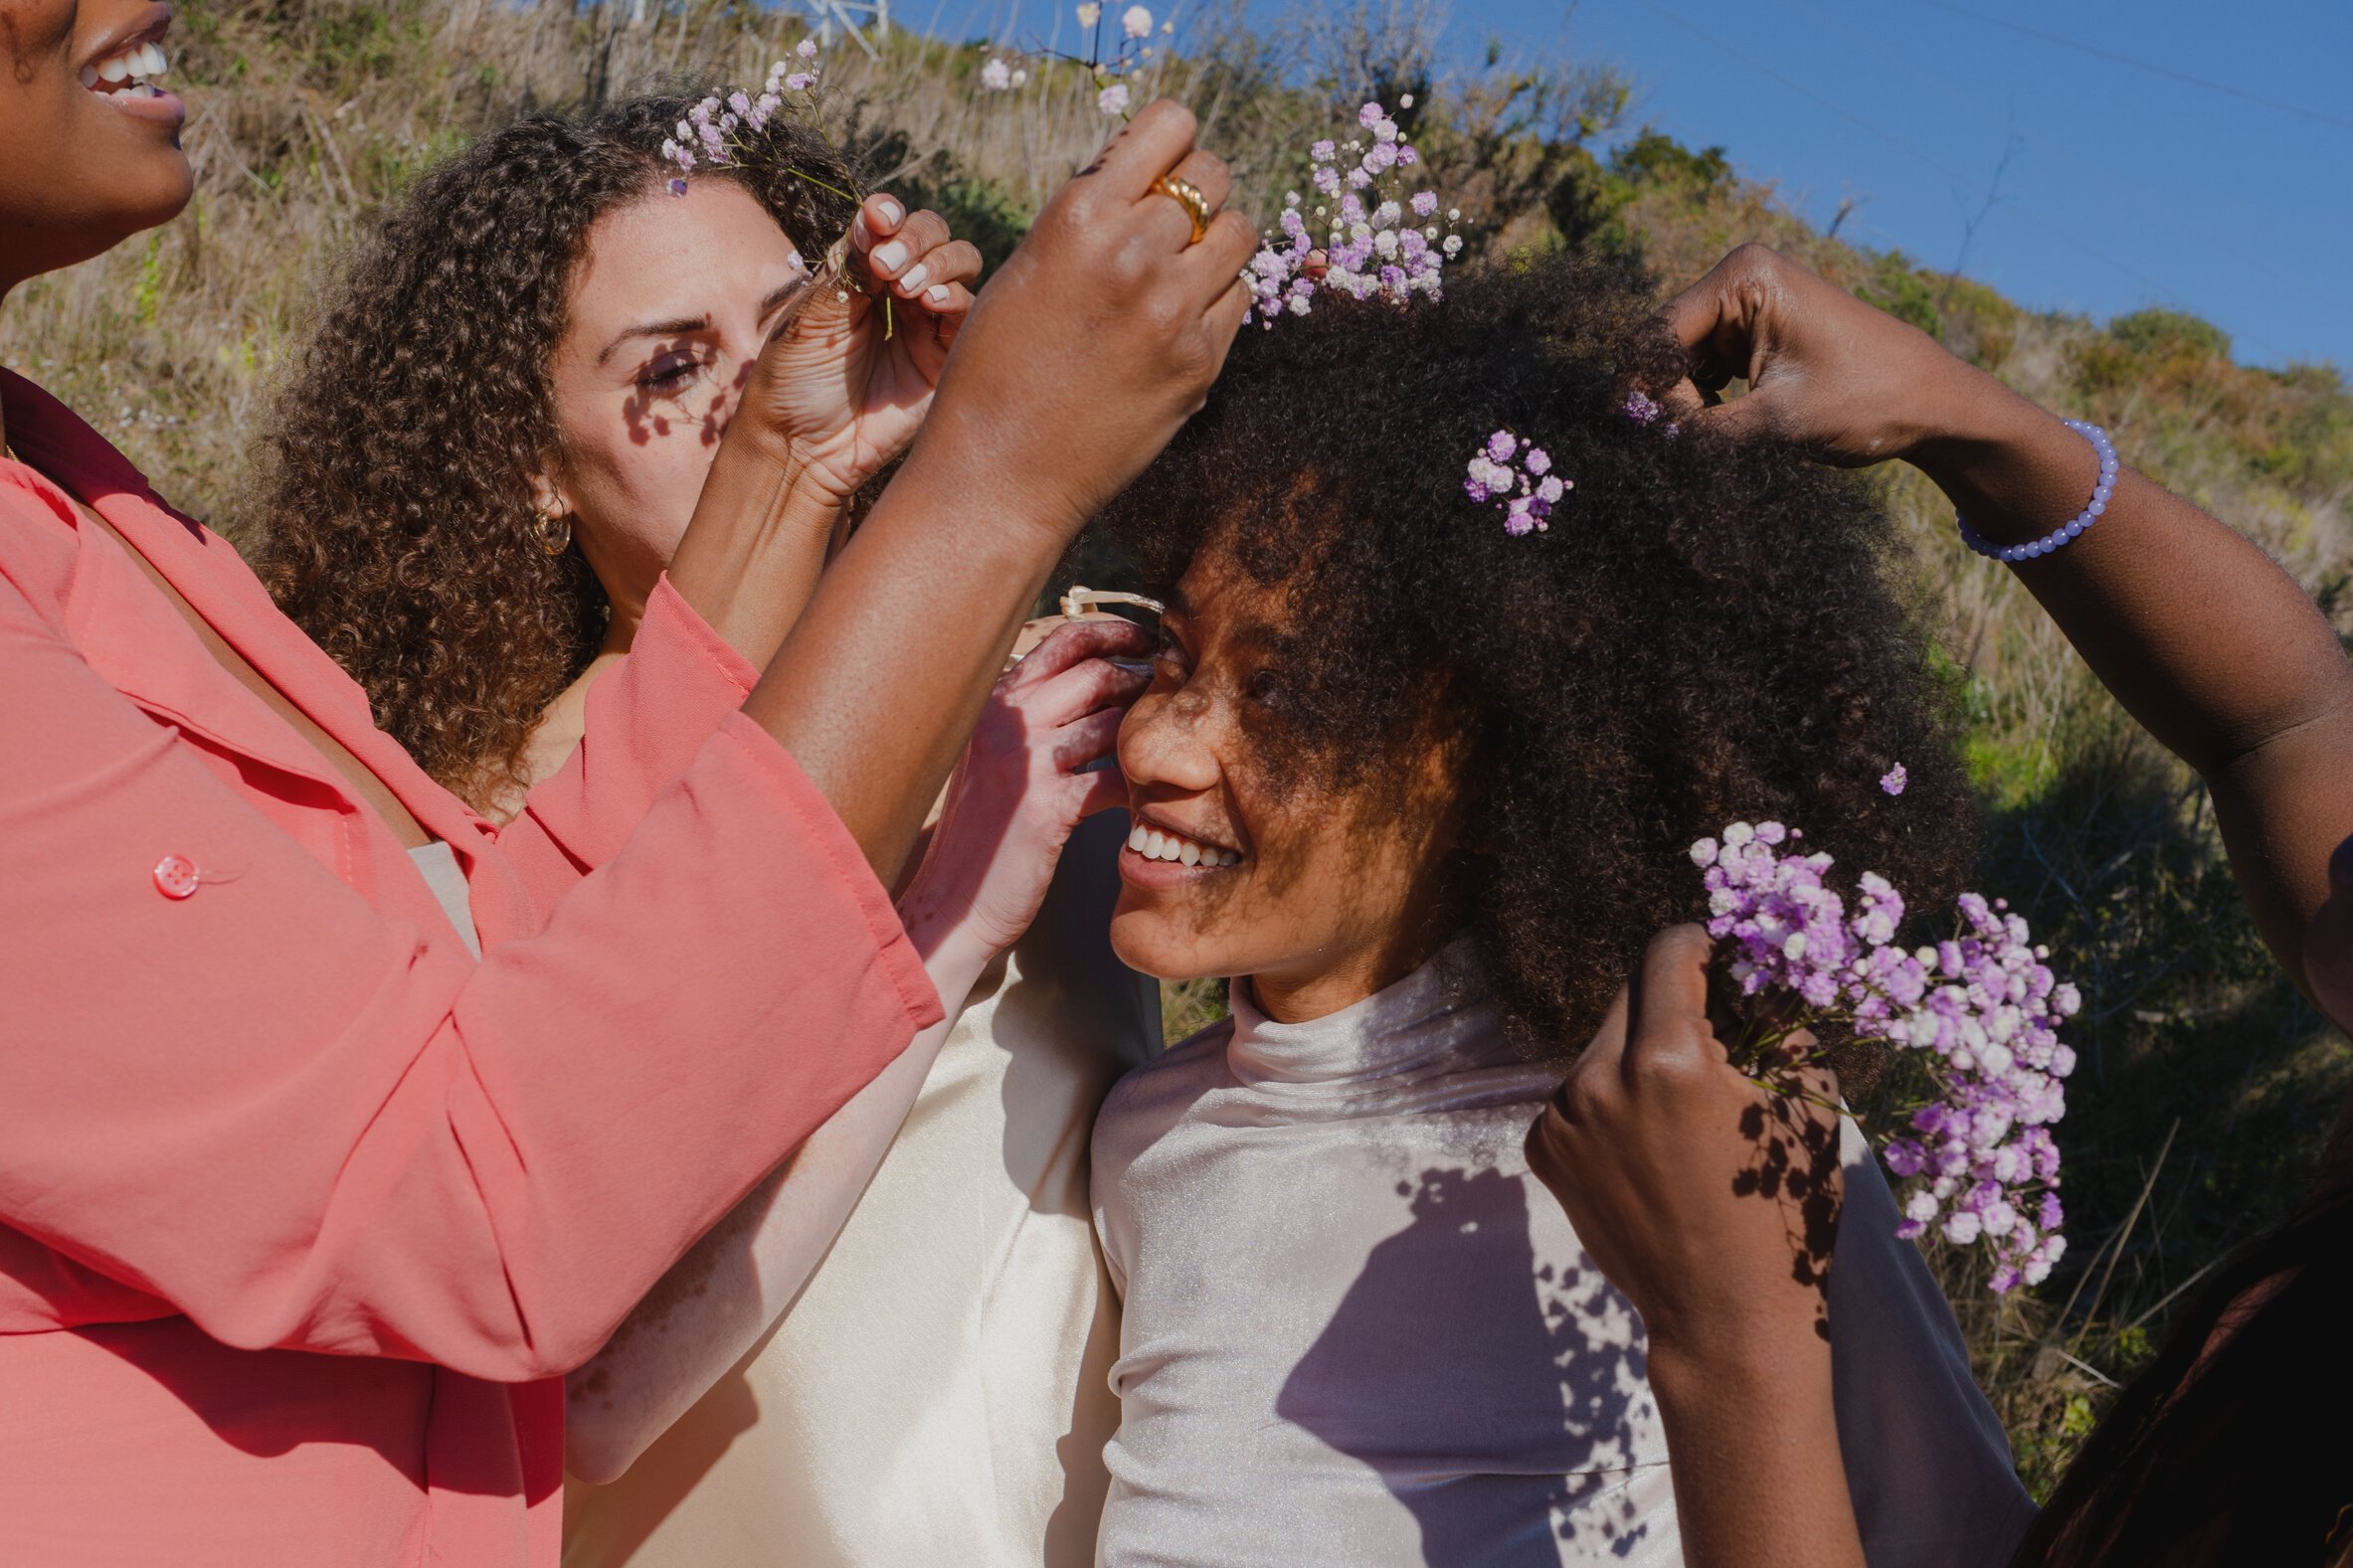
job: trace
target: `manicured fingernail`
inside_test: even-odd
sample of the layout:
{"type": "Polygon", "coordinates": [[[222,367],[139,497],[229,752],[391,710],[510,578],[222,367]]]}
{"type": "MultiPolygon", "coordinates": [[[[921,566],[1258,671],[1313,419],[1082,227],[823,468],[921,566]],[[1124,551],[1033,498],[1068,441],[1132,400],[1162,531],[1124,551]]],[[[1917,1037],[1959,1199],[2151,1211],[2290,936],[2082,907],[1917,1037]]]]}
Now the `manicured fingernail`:
{"type": "Polygon", "coordinates": [[[911,294],[921,287],[928,276],[928,265],[920,263],[909,268],[899,279],[899,284],[903,290],[911,294]]]}
{"type": "Polygon", "coordinates": [[[863,249],[870,241],[871,237],[863,209],[854,216],[851,231],[851,245],[853,249],[863,249]]]}
{"type": "Polygon", "coordinates": [[[875,248],[870,257],[875,266],[884,270],[894,270],[907,260],[908,250],[904,243],[895,240],[875,248]]]}
{"type": "Polygon", "coordinates": [[[945,284],[935,284],[926,292],[926,297],[932,304],[941,305],[947,303],[951,296],[951,288],[945,284]]]}
{"type": "Polygon", "coordinates": [[[894,200],[888,197],[879,198],[877,205],[881,216],[886,224],[894,228],[900,223],[904,216],[904,209],[894,200]]]}

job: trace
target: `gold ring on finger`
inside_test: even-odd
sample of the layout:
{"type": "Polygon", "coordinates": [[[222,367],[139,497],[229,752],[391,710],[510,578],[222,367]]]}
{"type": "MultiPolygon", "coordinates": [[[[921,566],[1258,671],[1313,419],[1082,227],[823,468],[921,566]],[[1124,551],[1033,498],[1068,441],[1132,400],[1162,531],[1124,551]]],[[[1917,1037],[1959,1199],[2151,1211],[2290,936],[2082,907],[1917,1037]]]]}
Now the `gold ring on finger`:
{"type": "Polygon", "coordinates": [[[1150,190],[1174,199],[1183,207],[1191,224],[1191,237],[1187,244],[1197,244],[1206,235],[1211,215],[1209,205],[1203,193],[1194,185],[1170,173],[1165,173],[1153,182],[1150,190]]]}

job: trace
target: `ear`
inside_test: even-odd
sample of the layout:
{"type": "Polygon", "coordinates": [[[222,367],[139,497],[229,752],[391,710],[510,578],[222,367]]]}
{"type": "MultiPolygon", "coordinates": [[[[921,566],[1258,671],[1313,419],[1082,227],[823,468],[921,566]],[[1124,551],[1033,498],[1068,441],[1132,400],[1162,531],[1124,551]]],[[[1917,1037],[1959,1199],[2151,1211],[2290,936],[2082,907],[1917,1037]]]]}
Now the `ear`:
{"type": "Polygon", "coordinates": [[[544,516],[572,516],[576,509],[568,489],[556,472],[553,463],[548,463],[528,475],[534,511],[544,516]]]}

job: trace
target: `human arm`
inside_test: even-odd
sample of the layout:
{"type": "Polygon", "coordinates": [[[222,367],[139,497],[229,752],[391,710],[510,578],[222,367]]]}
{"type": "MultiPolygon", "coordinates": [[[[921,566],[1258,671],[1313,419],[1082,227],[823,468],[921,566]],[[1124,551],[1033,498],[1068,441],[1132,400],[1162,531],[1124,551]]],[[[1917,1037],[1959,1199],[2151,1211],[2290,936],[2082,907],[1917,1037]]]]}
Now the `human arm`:
{"type": "Polygon", "coordinates": [[[1143,651],[1145,638],[1131,622],[1105,619],[1058,628],[1034,653],[1001,677],[949,786],[941,822],[900,910],[947,1012],[681,1259],[592,1362],[568,1379],[567,1464],[573,1474],[596,1484],[617,1479],[790,1309],[851,1213],[900,1129],[972,986],[1034,918],[1069,834],[1088,816],[1125,800],[1117,769],[1084,772],[1113,753],[1120,716],[1145,679],[1106,661],[1111,655],[1143,651]]]}
{"type": "Polygon", "coordinates": [[[846,277],[820,274],[776,331],[755,364],[667,575],[688,605],[755,667],[767,664],[808,603],[854,494],[908,445],[924,423],[957,333],[972,305],[982,261],[975,247],[951,238],[946,221],[928,210],[910,214],[894,197],[867,197],[847,235],[846,277]]]}
{"type": "MultiPolygon", "coordinates": [[[[0,1330],[26,1332],[183,1313],[224,1344],[426,1359],[498,1382],[543,1377],[583,1361],[684,1247],[936,1015],[928,983],[883,895],[828,809],[772,740],[738,717],[712,736],[613,862],[568,894],[537,935],[496,945],[478,965],[455,939],[388,916],[345,881],[408,874],[385,834],[344,835],[333,811],[270,813],[222,773],[211,745],[128,700],[92,668],[60,616],[0,574],[0,731],[11,738],[0,791],[0,1330]],[[152,876],[167,853],[197,868],[193,892],[171,897],[152,876]],[[695,1042],[684,1055],[646,1048],[663,1039],[695,1042]],[[790,969],[749,960],[793,952],[790,969]]],[[[31,533],[0,504],[0,547],[31,533]]]]}
{"type": "Polygon", "coordinates": [[[1709,939],[1701,928],[1674,927],[1657,938],[1526,1140],[1531,1167],[1562,1204],[1587,1254],[1641,1314],[1646,1332],[1647,1375],[1665,1426],[1684,1559],[1693,1568],[1858,1568],[1865,1562],[1841,1454],[1833,1401],[1826,1287],[1841,1188],[1834,1087],[1808,1069],[1806,1098],[1765,1091],[1732,1066],[1708,1013],[1709,939]]]}
{"type": "MultiPolygon", "coordinates": [[[[2307,985],[2304,931],[2328,894],[2327,857],[2353,830],[2353,669],[2330,627],[2301,590],[2257,548],[2211,516],[2127,468],[2120,469],[2101,519],[2071,545],[2013,568],[2097,675],[2140,724],[2207,781],[2237,879],[2267,945],[2299,985],[2307,985]]],[[[1749,395],[1689,417],[1699,427],[1787,439],[1843,465],[1908,459],[1936,482],[1983,536],[2003,545],[2037,538],[2077,514],[2091,495],[2098,464],[2081,435],[1916,331],[1758,245],[1736,251],[1669,306],[1668,323],[1693,353],[1697,385],[1710,392],[1735,377],[1749,382],[1749,395]]]]}
{"type": "Polygon", "coordinates": [[[1164,100],[1139,113],[1044,209],[1030,235],[992,280],[963,328],[929,420],[897,476],[830,569],[744,710],[785,742],[886,879],[904,856],[1028,609],[1075,530],[1147,464],[1204,398],[1249,300],[1237,276],[1256,239],[1239,215],[1219,213],[1197,245],[1184,207],[1149,187],[1170,166],[1219,203],[1230,184],[1221,163],[1191,148],[1191,114],[1164,100]]]}
{"type": "MultiPolygon", "coordinates": [[[[1034,593],[986,570],[1008,563],[1040,579],[1081,516],[1144,464],[1201,396],[1242,309],[1207,285],[1236,271],[1248,238],[1185,250],[1190,227],[1173,202],[1117,194],[1077,203],[1036,236],[990,354],[960,358],[983,406],[934,470],[988,475],[992,448],[1024,482],[984,507],[938,481],[899,508],[857,586],[819,590],[833,609],[790,701],[751,705],[706,736],[611,860],[566,892],[535,936],[496,945],[477,967],[457,945],[384,916],[363,894],[383,847],[365,834],[306,844],[166,716],[146,716],[90,665],[66,627],[57,590],[0,592],[0,733],[10,737],[10,768],[0,771],[0,1328],[30,1330],[121,1319],[123,1303],[86,1316],[92,1282],[141,1294],[144,1316],[183,1312],[224,1343],[429,1359],[499,1382],[543,1377],[584,1362],[677,1256],[938,1013],[931,988],[866,862],[899,852],[886,835],[920,818],[954,752],[1002,651],[970,623],[1034,593]],[[185,901],[162,897],[148,877],[165,852],[220,874],[185,901]],[[1075,309],[1110,368],[1084,376],[1062,316],[1075,309]],[[930,597],[893,594],[925,562],[935,567],[930,597]],[[1039,342],[1071,352],[1022,374],[1039,342]],[[822,786],[795,761],[802,747],[826,770],[822,786]],[[964,545],[975,572],[935,570],[964,545]]],[[[1190,116],[1166,105],[1137,121],[1092,175],[1094,191],[1189,144],[1190,116]]],[[[0,553],[73,524],[0,497],[0,553]]]]}

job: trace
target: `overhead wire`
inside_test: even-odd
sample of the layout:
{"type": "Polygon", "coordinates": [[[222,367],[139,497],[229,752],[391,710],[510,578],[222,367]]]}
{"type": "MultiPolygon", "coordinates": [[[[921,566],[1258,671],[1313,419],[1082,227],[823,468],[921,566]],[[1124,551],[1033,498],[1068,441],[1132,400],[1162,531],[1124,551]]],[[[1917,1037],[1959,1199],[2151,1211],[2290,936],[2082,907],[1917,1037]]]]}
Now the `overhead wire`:
{"type": "Polygon", "coordinates": [[[1954,3],[1950,0],[1917,0],[1923,4],[2105,61],[2234,97],[2250,103],[2300,116],[2345,129],[2353,129],[2352,118],[2269,97],[2158,64],[2137,59],[1954,3]]]}

